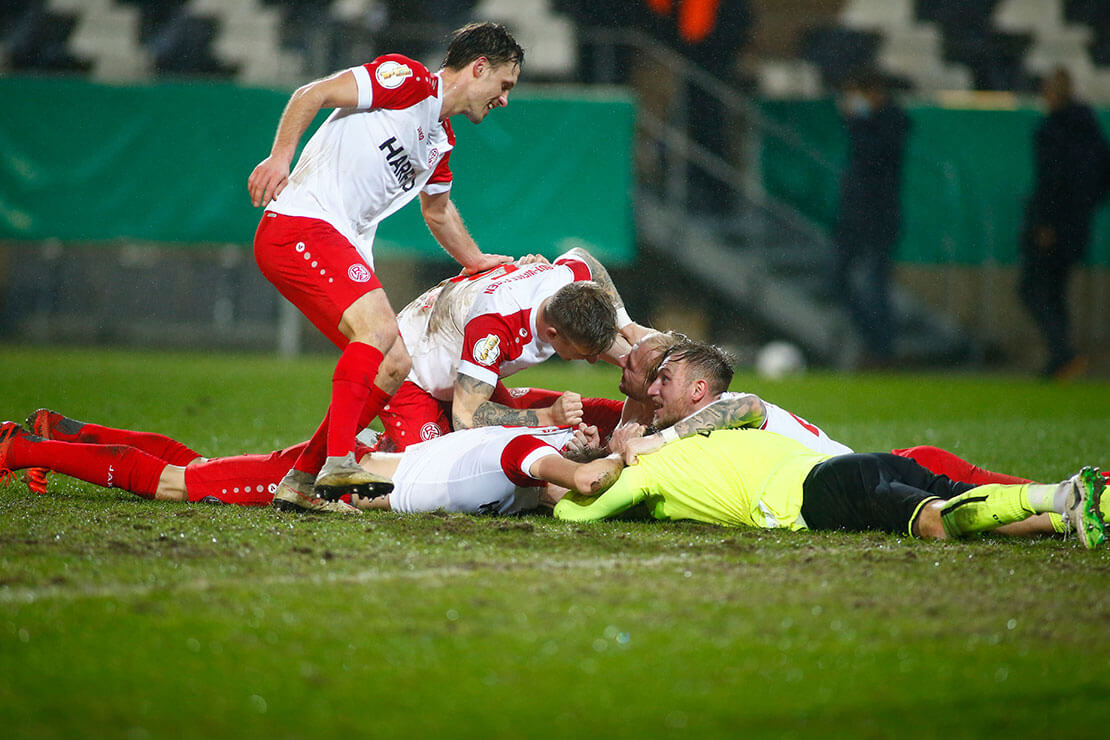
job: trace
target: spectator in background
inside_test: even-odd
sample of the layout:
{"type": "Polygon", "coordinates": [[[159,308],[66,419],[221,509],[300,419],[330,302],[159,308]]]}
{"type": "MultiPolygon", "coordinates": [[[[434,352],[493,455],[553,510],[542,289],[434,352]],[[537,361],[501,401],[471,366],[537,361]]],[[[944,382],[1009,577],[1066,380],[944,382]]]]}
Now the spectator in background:
{"type": "Polygon", "coordinates": [[[902,167],[910,123],[907,116],[892,99],[885,79],[879,72],[867,71],[850,77],[845,83],[841,103],[848,140],[847,163],[841,177],[839,209],[834,233],[835,261],[832,275],[834,291],[843,297],[853,320],[866,345],[865,366],[887,366],[892,362],[895,327],[888,296],[893,251],[900,233],[902,167]]]}
{"type": "Polygon", "coordinates": [[[1073,98],[1072,79],[1065,68],[1057,68],[1043,81],[1042,94],[1048,112],[1034,135],[1034,188],[1026,209],[1026,221],[1021,240],[1020,299],[1035,321],[1046,343],[1049,357],[1042,374],[1047,378],[1063,381],[1081,375],[1087,368],[1087,358],[1075,350],[1070,340],[1067,292],[1073,267],[1084,258],[1089,245],[1094,211],[1110,185],[1110,149],[1091,108],[1073,98]]]}
{"type": "MultiPolygon", "coordinates": [[[[734,77],[739,52],[751,34],[753,19],[747,0],[644,0],[654,13],[653,33],[692,63],[727,85],[734,77]]],[[[684,80],[685,107],[688,133],[693,142],[713,156],[728,160],[729,138],[728,110],[719,97],[695,82],[684,80]]],[[[689,169],[687,202],[692,210],[710,213],[728,212],[731,206],[731,188],[695,164],[689,169]]]]}

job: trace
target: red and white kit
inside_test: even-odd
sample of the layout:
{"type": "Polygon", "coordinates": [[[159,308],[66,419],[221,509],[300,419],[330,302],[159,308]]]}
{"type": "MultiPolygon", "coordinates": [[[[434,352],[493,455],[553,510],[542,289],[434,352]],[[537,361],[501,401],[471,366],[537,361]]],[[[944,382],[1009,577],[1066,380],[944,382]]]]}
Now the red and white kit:
{"type": "MultiPolygon", "coordinates": [[[[767,414],[760,429],[777,433],[797,441],[818,453],[833,455],[849,454],[854,451],[847,446],[830,438],[822,429],[800,417],[767,401],[763,401],[767,414]]],[[[721,395],[721,399],[738,397],[749,394],[739,392],[726,392],[721,395]]]]}
{"type": "Polygon", "coordinates": [[[531,466],[538,460],[549,455],[557,455],[574,433],[564,427],[544,427],[540,428],[491,426],[466,429],[408,447],[393,477],[395,487],[389,498],[393,511],[411,513],[441,510],[452,512],[487,514],[511,514],[536,508],[544,483],[530,475],[531,466]]]}
{"type": "Polygon", "coordinates": [[[433,195],[449,191],[453,177],[447,161],[456,139],[448,121],[439,121],[443,101],[442,78],[408,57],[392,54],[351,69],[358,84],[359,106],[336,109],[309,139],[280,195],[268,204],[255,237],[255,257],[264,275],[340,348],[348,343],[336,328],[344,310],[365,293],[382,286],[374,274],[373,243],[378,224],[423,192],[433,195]]]}
{"type": "Polygon", "coordinates": [[[400,333],[412,358],[412,368],[403,386],[380,414],[387,435],[398,448],[450,431],[447,413],[458,373],[497,387],[499,379],[540,363],[554,355],[554,347],[537,337],[536,313],[540,304],[569,282],[592,279],[588,265],[581,260],[564,255],[551,264],[506,264],[476,276],[451,278],[416,298],[397,315],[400,333]]]}
{"type": "Polygon", "coordinates": [[[267,211],[285,215],[315,218],[328,222],[357,248],[370,268],[374,267],[372,245],[377,224],[415,198],[422,190],[433,195],[450,190],[452,177],[447,161],[456,139],[448,121],[439,121],[443,100],[442,79],[419,63],[395,53],[351,69],[359,86],[359,107],[335,110],[308,141],[281,195],[269,204],[267,211]]]}

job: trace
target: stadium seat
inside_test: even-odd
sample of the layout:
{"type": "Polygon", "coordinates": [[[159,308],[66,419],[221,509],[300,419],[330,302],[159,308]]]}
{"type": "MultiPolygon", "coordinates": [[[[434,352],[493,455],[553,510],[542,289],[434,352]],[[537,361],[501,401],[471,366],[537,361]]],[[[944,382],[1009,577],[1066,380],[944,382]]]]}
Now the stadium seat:
{"type": "Polygon", "coordinates": [[[70,37],[76,25],[76,19],[73,15],[56,13],[49,10],[41,0],[36,0],[11,13],[10,24],[5,23],[3,42],[7,58],[7,66],[14,70],[31,70],[57,72],[86,72],[93,66],[89,60],[73,55],[68,46],[70,37]]]}
{"type": "Polygon", "coordinates": [[[216,22],[212,19],[193,16],[181,8],[168,22],[161,26],[150,42],[150,48],[156,69],[161,73],[232,77],[237,69],[220,61],[212,53],[211,44],[216,34],[216,22]]]}
{"type": "Polygon", "coordinates": [[[877,32],[854,30],[836,26],[825,26],[811,29],[804,33],[801,43],[801,56],[818,67],[827,86],[838,87],[847,77],[860,68],[874,66],[876,62],[876,54],[881,38],[877,32]]]}

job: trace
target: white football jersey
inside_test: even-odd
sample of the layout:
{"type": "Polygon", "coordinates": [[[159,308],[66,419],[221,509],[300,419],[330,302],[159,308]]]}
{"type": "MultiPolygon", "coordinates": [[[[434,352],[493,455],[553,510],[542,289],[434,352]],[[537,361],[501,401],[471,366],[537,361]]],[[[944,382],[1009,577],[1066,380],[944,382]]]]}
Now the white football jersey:
{"type": "Polygon", "coordinates": [[[356,247],[369,266],[373,268],[372,246],[377,225],[423,191],[433,195],[450,189],[452,178],[447,159],[456,139],[448,121],[439,121],[443,100],[442,79],[418,62],[392,53],[350,70],[358,83],[359,99],[358,107],[336,109],[309,139],[281,194],[266,209],[286,215],[324,219],[356,247]]]}
{"type": "Polygon", "coordinates": [[[391,507],[395,512],[412,513],[440,510],[474,514],[511,514],[537,508],[543,482],[531,476],[530,469],[536,461],[548,455],[557,455],[574,433],[568,427],[518,427],[488,426],[462,430],[410,446],[405,451],[393,477],[394,489],[390,496],[391,507]]]}
{"type": "Polygon", "coordinates": [[[462,373],[493,386],[499,379],[544,361],[554,354],[554,347],[536,337],[535,312],[542,302],[571,282],[591,279],[590,269],[583,261],[564,255],[551,264],[503,265],[475,276],[453,278],[442,282],[407,305],[397,316],[400,334],[412,358],[412,368],[407,379],[441,401],[451,401],[457,374],[462,373]]]}
{"type": "MultiPolygon", "coordinates": [[[[821,454],[837,455],[852,453],[852,449],[843,444],[832,439],[821,429],[802,418],[774,404],[763,400],[767,412],[766,417],[760,429],[771,431],[790,438],[821,454]]],[[[721,398],[733,398],[751,394],[739,392],[727,392],[721,394],[721,398]]]]}

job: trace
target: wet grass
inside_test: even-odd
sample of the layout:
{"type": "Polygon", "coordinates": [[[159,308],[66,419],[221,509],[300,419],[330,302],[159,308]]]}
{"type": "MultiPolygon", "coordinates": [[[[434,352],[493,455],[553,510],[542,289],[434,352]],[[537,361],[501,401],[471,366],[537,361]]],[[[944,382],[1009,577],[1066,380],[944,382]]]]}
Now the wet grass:
{"type": "MultiPolygon", "coordinates": [[[[541,517],[501,520],[449,515],[383,515],[344,519],[284,515],[270,509],[161,504],[55,476],[48,497],[34,497],[20,484],[0,485],[0,724],[6,737],[703,737],[1105,737],[1110,715],[1110,550],[1090,552],[1054,539],[1016,542],[990,536],[962,543],[920,543],[892,536],[769,532],[633,521],[574,526],[541,517]]],[[[260,451],[294,442],[310,433],[327,401],[331,358],[177,355],[0,347],[0,415],[19,419],[38,406],[51,406],[78,418],[169,433],[208,454],[260,451]]],[[[773,384],[742,375],[736,383],[807,417],[858,450],[936,443],[986,466],[1045,479],[1066,476],[1082,463],[1107,463],[1110,386],[1094,382],[1059,388],[1008,377],[937,375],[847,377],[815,374],[773,384]]],[[[556,365],[522,376],[522,382],[607,396],[617,377],[609,369],[556,365]]]]}

